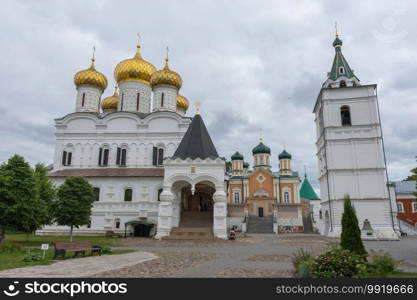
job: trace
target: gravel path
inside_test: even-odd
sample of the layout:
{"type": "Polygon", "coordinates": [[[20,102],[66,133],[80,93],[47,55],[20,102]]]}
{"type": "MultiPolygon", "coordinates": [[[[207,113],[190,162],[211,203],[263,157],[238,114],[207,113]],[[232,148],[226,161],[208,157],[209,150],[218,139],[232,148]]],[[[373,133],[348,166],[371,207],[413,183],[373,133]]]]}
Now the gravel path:
{"type": "Polygon", "coordinates": [[[133,253],[114,255],[92,256],[83,258],[69,259],[57,262],[49,265],[41,265],[25,267],[2,271],[0,271],[0,278],[13,277],[17,278],[32,277],[42,278],[57,277],[91,277],[100,272],[120,269],[148,261],[156,259],[157,255],[147,252],[133,252],[133,253]]]}

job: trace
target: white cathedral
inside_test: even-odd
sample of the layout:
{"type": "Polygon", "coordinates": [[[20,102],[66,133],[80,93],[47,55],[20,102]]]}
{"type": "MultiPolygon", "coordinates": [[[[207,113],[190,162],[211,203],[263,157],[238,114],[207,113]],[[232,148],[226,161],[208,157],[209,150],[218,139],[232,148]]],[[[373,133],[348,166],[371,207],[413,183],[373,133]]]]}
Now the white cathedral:
{"type": "MultiPolygon", "coordinates": [[[[93,186],[96,197],[92,211],[91,223],[75,230],[76,234],[105,234],[109,232],[134,236],[153,236],[158,239],[181,233],[181,225],[190,222],[198,227],[208,225],[211,236],[226,239],[229,226],[245,223],[245,215],[240,219],[228,218],[227,190],[229,177],[226,171],[226,160],[219,156],[198,110],[194,117],[186,117],[189,101],[179,93],[182,83],[180,75],[169,68],[167,57],[163,69],[159,70],[141,57],[139,44],[134,57],[120,62],[115,68],[114,76],[120,91],[115,90],[114,94],[101,100],[103,93],[107,86],[107,78],[95,69],[94,56],[90,68],[77,72],[74,79],[77,90],[75,112],[55,120],[56,140],[54,163],[49,175],[57,185],[61,184],[68,176],[85,176],[93,186]],[[199,212],[189,212],[191,207],[199,212]]],[[[341,53],[341,40],[337,37],[334,43],[336,54],[332,69],[321,90],[314,109],[317,128],[317,153],[320,175],[321,206],[320,210],[321,234],[332,237],[340,236],[344,194],[349,194],[357,212],[360,224],[366,223],[363,233],[370,238],[397,239],[392,222],[392,210],[388,192],[383,143],[377,104],[376,85],[361,85],[341,53]]],[[[61,234],[69,229],[51,224],[36,233],[41,234],[61,234]]]]}

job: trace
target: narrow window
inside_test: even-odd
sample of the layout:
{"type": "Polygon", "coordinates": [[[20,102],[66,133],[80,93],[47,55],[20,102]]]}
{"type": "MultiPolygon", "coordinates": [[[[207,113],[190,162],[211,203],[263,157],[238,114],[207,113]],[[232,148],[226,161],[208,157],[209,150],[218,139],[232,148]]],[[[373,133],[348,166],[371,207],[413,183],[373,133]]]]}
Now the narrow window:
{"type": "Polygon", "coordinates": [[[124,93],[122,93],[121,98],[121,106],[120,110],[122,111],[123,109],[124,97],[124,93]]]}
{"type": "Polygon", "coordinates": [[[67,158],[67,151],[63,151],[62,161],[62,165],[65,166],[66,166],[67,158]]]}
{"type": "Polygon", "coordinates": [[[157,161],[158,149],[157,147],[153,147],[153,151],[152,164],[155,166],[157,166],[157,161]]]}
{"type": "Polygon", "coordinates": [[[345,106],[347,105],[340,107],[341,120],[342,126],[351,126],[351,121],[350,110],[349,106],[345,106]]]}
{"type": "Polygon", "coordinates": [[[72,153],[70,152],[68,152],[67,159],[67,164],[68,166],[71,165],[72,159],[72,153]]]}
{"type": "Polygon", "coordinates": [[[85,93],[83,93],[82,96],[82,107],[84,107],[85,103],[85,93]]]}
{"type": "Polygon", "coordinates": [[[121,149],[119,146],[117,149],[116,164],[116,165],[120,165],[121,157],[121,149]]]}
{"type": "Polygon", "coordinates": [[[163,159],[164,153],[164,149],[160,148],[158,150],[158,165],[161,166],[163,165],[163,159]]]}
{"type": "Polygon", "coordinates": [[[163,108],[164,104],[164,93],[162,93],[161,96],[161,108],[163,108]]]}
{"type": "Polygon", "coordinates": [[[158,192],[158,201],[161,201],[160,196],[163,190],[164,189],[159,189],[158,192]]]}
{"type": "Polygon", "coordinates": [[[127,202],[131,202],[132,200],[132,189],[130,188],[126,189],[125,188],[124,197],[124,201],[127,202]]]}
{"type": "Polygon", "coordinates": [[[126,148],[122,148],[121,153],[121,166],[126,166],[126,160],[127,150],[126,148]]]}
{"type": "Polygon", "coordinates": [[[417,202],[412,202],[412,211],[413,213],[417,213],[417,202]]]}
{"type": "Polygon", "coordinates": [[[115,228],[118,229],[120,228],[120,219],[116,219],[115,222],[115,228]]]}
{"type": "Polygon", "coordinates": [[[100,167],[102,164],[102,160],[103,148],[99,148],[99,154],[98,163],[100,167]]]}
{"type": "Polygon", "coordinates": [[[96,187],[94,187],[94,189],[95,201],[99,201],[100,195],[100,188],[96,187]]]}
{"type": "Polygon", "coordinates": [[[107,166],[108,165],[109,153],[109,149],[104,149],[103,154],[103,160],[102,164],[103,166],[107,166]]]}
{"type": "Polygon", "coordinates": [[[342,74],[344,73],[344,68],[342,67],[339,68],[339,73],[342,74]]]}
{"type": "Polygon", "coordinates": [[[289,196],[289,192],[284,192],[284,203],[290,203],[289,196]]]}
{"type": "Polygon", "coordinates": [[[139,111],[140,97],[140,93],[137,94],[136,105],[136,111],[139,111]]]}

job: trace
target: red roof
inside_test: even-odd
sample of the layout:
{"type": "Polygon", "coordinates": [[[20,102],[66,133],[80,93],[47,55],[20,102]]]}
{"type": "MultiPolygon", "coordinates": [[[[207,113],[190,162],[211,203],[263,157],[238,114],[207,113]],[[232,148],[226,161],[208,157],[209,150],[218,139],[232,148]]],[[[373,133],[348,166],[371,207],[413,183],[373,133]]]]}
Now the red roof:
{"type": "Polygon", "coordinates": [[[97,169],[67,169],[49,172],[49,177],[68,177],[73,176],[96,177],[164,177],[164,168],[99,168],[97,169]]]}

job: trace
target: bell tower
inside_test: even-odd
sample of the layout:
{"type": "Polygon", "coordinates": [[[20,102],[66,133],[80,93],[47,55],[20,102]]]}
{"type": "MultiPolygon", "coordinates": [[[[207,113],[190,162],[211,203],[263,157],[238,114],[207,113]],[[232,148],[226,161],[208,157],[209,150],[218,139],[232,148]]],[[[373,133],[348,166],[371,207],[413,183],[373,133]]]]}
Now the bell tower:
{"type": "Polygon", "coordinates": [[[390,198],[388,191],[385,155],[378,104],[376,84],[361,85],[359,80],[350,67],[342,53],[342,41],[337,33],[334,42],[335,54],[331,70],[319,93],[314,109],[317,137],[316,141],[321,199],[322,226],[320,231],[323,235],[331,237],[339,237],[341,233],[341,219],[343,212],[343,200],[345,195],[349,195],[357,214],[360,228],[363,228],[365,220],[369,221],[372,231],[362,229],[362,239],[399,239],[394,229],[392,210],[393,203],[390,198]]]}

